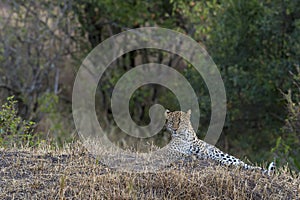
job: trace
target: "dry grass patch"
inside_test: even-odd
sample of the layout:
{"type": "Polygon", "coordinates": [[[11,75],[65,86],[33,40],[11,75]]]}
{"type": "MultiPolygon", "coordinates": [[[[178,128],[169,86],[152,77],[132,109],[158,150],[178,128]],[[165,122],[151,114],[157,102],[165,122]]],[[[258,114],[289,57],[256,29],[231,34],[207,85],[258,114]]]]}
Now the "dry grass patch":
{"type": "Polygon", "coordinates": [[[10,199],[14,198],[23,199],[259,199],[299,199],[300,187],[300,181],[299,174],[292,175],[285,169],[279,169],[275,176],[269,177],[258,172],[253,172],[220,166],[208,161],[194,161],[190,159],[179,161],[156,172],[124,172],[109,168],[103,165],[89,154],[79,143],[77,143],[59,150],[48,147],[41,147],[33,149],[0,149],[0,199],[10,199]]]}

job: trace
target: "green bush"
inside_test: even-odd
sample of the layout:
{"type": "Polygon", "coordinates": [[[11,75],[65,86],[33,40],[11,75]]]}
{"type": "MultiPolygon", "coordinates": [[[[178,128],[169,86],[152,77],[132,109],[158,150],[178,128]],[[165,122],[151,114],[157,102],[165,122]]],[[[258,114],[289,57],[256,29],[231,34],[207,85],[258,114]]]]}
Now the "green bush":
{"type": "MultiPolygon", "coordinates": [[[[285,98],[287,102],[287,106],[289,114],[286,120],[286,125],[282,128],[281,133],[277,140],[276,144],[272,151],[276,154],[278,163],[280,165],[284,165],[288,163],[290,169],[300,171],[300,156],[299,158],[300,152],[300,96],[298,91],[293,93],[290,89],[287,94],[284,94],[285,98]]],[[[298,67],[298,74],[294,76],[293,81],[300,91],[300,71],[298,67]]]]}
{"type": "Polygon", "coordinates": [[[210,54],[219,68],[225,85],[227,97],[227,116],[224,131],[224,135],[226,135],[225,145],[228,140],[228,149],[230,153],[237,153],[239,157],[246,155],[253,161],[259,162],[272,159],[273,155],[270,153],[270,149],[275,146],[276,140],[279,136],[281,127],[285,125],[285,120],[288,114],[280,90],[285,91],[289,89],[293,92],[298,90],[289,78],[291,72],[295,73],[297,64],[299,66],[299,43],[300,39],[299,35],[300,31],[299,20],[299,1],[263,1],[255,0],[247,1],[233,0],[222,2],[219,9],[215,9],[216,13],[216,17],[212,18],[213,22],[213,27],[209,33],[210,37],[205,44],[210,54]]]}
{"type": "Polygon", "coordinates": [[[17,102],[18,101],[14,100],[14,96],[12,96],[7,98],[7,102],[3,105],[1,106],[0,115],[0,146],[5,147],[17,146],[26,145],[30,146],[34,145],[35,141],[36,141],[34,136],[33,133],[33,127],[35,123],[31,121],[26,121],[24,120],[19,116],[16,108],[17,102]]]}

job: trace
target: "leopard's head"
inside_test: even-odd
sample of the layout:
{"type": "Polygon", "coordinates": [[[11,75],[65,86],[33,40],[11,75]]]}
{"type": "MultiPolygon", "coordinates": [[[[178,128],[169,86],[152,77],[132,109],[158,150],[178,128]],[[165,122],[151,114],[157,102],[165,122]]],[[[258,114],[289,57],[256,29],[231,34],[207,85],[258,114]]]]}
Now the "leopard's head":
{"type": "Polygon", "coordinates": [[[167,130],[171,132],[173,138],[174,137],[186,137],[186,134],[183,133],[183,129],[184,130],[191,128],[190,121],[191,114],[191,110],[189,110],[186,112],[180,111],[176,111],[172,112],[168,110],[165,111],[166,125],[167,130]]]}

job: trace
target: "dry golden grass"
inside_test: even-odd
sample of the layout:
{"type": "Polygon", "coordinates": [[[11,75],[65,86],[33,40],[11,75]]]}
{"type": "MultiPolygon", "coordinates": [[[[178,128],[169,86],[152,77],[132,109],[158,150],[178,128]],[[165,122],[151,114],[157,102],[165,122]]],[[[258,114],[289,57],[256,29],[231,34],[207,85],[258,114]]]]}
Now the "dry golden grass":
{"type": "Polygon", "coordinates": [[[25,148],[21,149],[0,149],[0,199],[115,199],[240,199],[299,199],[300,187],[300,179],[299,174],[291,176],[285,169],[279,169],[275,176],[269,177],[258,172],[251,172],[217,165],[209,161],[186,159],[175,163],[156,172],[124,172],[106,167],[100,163],[84,149],[80,143],[76,143],[62,149],[58,150],[47,147],[40,147],[32,149],[25,148]]]}

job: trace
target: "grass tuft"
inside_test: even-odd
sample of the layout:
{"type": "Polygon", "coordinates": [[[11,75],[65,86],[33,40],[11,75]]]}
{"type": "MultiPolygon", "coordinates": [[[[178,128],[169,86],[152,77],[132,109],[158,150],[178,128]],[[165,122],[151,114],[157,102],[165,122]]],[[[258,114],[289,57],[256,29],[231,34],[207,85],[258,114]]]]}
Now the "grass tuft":
{"type": "Polygon", "coordinates": [[[240,199],[299,199],[300,189],[300,179],[299,174],[294,173],[290,173],[287,167],[278,169],[275,175],[270,177],[254,171],[248,171],[240,169],[221,166],[209,161],[188,159],[178,161],[156,172],[125,172],[107,167],[103,165],[96,159],[88,153],[79,142],[66,146],[62,149],[54,149],[45,145],[33,148],[18,148],[0,149],[0,199],[77,199],[240,199]]]}

